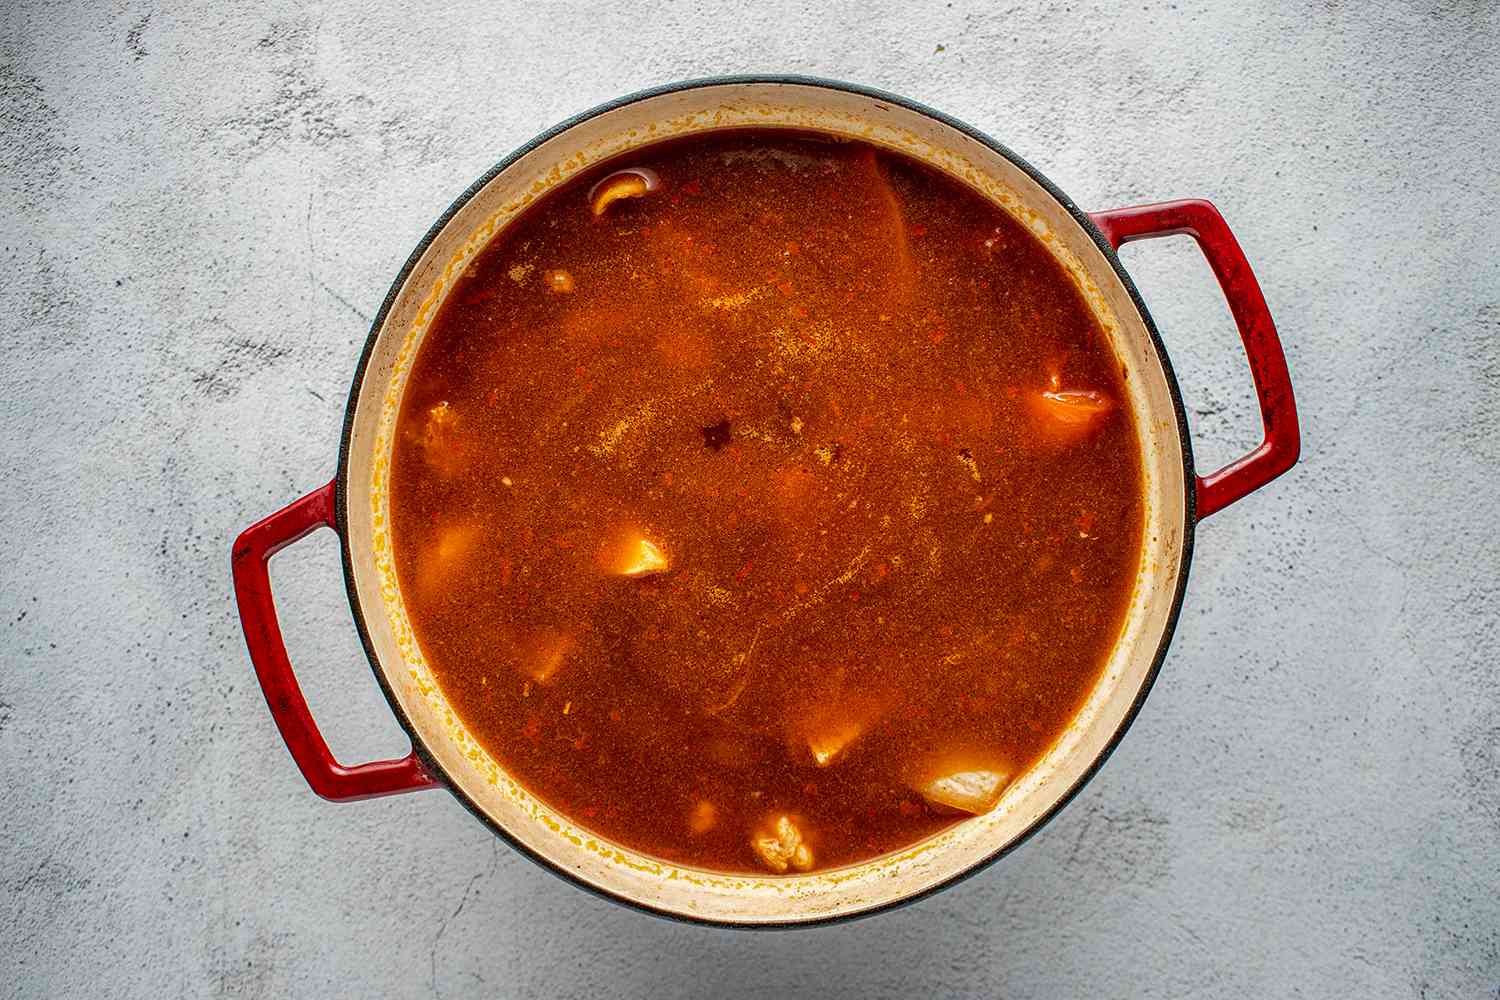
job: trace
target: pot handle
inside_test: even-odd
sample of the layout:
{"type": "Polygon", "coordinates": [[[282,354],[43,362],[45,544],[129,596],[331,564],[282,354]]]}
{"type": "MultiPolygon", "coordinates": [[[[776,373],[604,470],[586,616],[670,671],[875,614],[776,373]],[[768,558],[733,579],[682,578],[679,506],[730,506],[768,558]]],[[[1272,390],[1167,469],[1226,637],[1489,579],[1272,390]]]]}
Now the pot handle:
{"type": "Polygon", "coordinates": [[[1237,501],[1289,470],[1297,461],[1300,451],[1300,432],[1294,397],[1285,357],[1268,308],[1256,278],[1237,241],[1215,206],[1207,200],[1182,200],[1089,213],[1092,220],[1114,249],[1134,240],[1181,234],[1193,236],[1218,280],[1243,341],[1257,393],[1265,434],[1259,447],[1208,476],[1197,477],[1196,508],[1199,521],[1237,501]]]}
{"type": "Polygon", "coordinates": [[[333,756],[318,729],[294,675],[283,640],[270,587],[267,560],[277,552],[323,526],[337,529],[334,513],[336,481],[323,486],[246,529],[233,544],[232,567],[236,597],[249,652],[273,717],[294,759],[313,790],[323,798],[336,801],[370,798],[436,786],[435,782],[412,752],[403,758],[348,766],[340,764],[333,756]]]}

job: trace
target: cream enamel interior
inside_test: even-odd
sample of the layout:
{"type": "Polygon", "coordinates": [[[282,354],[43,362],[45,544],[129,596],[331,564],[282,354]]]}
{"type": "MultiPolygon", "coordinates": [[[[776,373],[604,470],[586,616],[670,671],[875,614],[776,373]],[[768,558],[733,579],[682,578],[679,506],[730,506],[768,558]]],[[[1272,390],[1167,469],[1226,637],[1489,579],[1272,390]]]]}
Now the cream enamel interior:
{"type": "Polygon", "coordinates": [[[922,891],[965,871],[1019,837],[1060,800],[1103,752],[1147,681],[1159,642],[1170,620],[1185,536],[1184,463],[1169,381],[1142,318],[1104,256],[1068,212],[1021,169],[985,145],[925,114],[869,96],[814,84],[758,82],[711,84],[644,98],[584,120],[538,145],[493,178],[449,220],[408,275],[382,325],[357,393],[345,471],[348,539],[352,580],[379,668],[410,724],[452,783],[483,813],[541,858],[593,887],[658,910],[700,919],[742,923],[784,923],[825,919],[876,908],[922,891]],[[1147,485],[1146,545],[1129,617],[1102,679],[1068,732],[1040,763],[1011,786],[996,809],[899,853],[854,867],[804,876],[768,878],[731,876],[668,864],[619,847],[575,825],[528,794],[469,735],[435,684],[406,616],[390,550],[388,478],[393,426],[411,363],[448,287],[478,249],[536,198],[588,165],[656,140],[705,130],[749,126],[794,126],[853,136],[913,155],[970,183],[1029,225],[1067,265],[1102,322],[1129,374],[1127,384],[1137,421],[1147,485]]]}

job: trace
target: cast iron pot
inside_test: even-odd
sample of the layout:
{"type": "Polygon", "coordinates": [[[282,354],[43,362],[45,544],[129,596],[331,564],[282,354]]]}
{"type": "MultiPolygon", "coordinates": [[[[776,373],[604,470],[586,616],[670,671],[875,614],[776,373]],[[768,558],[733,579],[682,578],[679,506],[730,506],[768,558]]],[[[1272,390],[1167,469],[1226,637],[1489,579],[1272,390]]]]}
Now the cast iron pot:
{"type": "Polygon", "coordinates": [[[1164,657],[1182,602],[1196,523],[1289,470],[1299,455],[1299,430],[1289,375],[1268,309],[1251,269],[1223,219],[1209,201],[1193,200],[1085,213],[1030,165],[990,138],[949,117],[902,98],[842,83],[794,77],[727,77],[671,85],[619,99],[554,127],[505,159],[456,200],[413,251],[376,316],[350,390],[335,480],[244,531],[233,546],[234,585],[249,651],[280,733],[313,791],[330,800],[349,800],[445,786],[496,834],[533,859],[586,888],[655,913],[706,922],[751,926],[809,924],[869,913],[928,894],[999,858],[1052,817],[1102,764],[1139,709],[1164,657]],[[967,820],[907,850],[844,869],[787,877],[729,875],[679,866],[629,850],[576,825],[529,794],[472,738],[436,683],[410,626],[392,557],[389,496],[393,427],[414,357],[443,298],[474,255],[535,199],[590,165],[666,138],[719,129],[788,126],[849,136],[901,151],[969,183],[1028,226],[1064,264],[1096,314],[1126,371],[1146,487],[1145,551],[1126,626],[1083,710],[1043,760],[1013,783],[992,813],[967,820]],[[1195,237],[1221,285],[1244,342],[1262,413],[1266,437],[1251,453],[1208,476],[1196,476],[1178,386],[1152,321],[1115,252],[1124,242],[1175,234],[1195,237]],[[337,531],[354,619],[376,678],[414,747],[405,758],[348,766],[335,761],[315,724],[288,661],[269,586],[267,559],[320,526],[337,531]]]}

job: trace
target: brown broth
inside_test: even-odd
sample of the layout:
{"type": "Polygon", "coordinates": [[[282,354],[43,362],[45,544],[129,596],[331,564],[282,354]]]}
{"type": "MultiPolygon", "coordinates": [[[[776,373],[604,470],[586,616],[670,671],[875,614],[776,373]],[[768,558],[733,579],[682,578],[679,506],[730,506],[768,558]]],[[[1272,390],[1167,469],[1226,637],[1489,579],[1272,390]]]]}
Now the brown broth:
{"type": "Polygon", "coordinates": [[[856,862],[921,841],[958,818],[916,790],[946,766],[1020,775],[1047,751],[1082,705],[1119,633],[1140,562],[1143,478],[1120,365],[1069,276],[1033,234],[976,192],[900,154],[826,137],[764,129],[653,145],[563,186],[529,209],[478,255],[440,310],[414,364],[398,424],[390,503],[397,569],[410,620],[438,682],[471,733],[526,788],[578,823],[637,851],[714,870],[766,872],[751,839],[786,814],[801,832],[816,870],[856,862]],[[660,188],[590,213],[592,183],[621,165],[654,168],[660,188]],[[857,729],[859,734],[821,767],[807,739],[857,729]]]}

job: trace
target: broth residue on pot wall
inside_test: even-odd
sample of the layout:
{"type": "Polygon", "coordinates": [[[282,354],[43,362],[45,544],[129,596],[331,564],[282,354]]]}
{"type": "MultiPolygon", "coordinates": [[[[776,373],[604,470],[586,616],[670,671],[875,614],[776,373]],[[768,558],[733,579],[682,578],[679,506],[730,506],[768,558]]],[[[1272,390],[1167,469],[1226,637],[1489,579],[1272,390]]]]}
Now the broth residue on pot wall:
{"type": "Polygon", "coordinates": [[[478,741],[530,791],[584,827],[649,855],[715,870],[791,874],[857,862],[913,843],[968,815],[985,811],[1058,737],[1085,699],[1119,633],[1140,560],[1143,477],[1119,364],[1069,276],[1025,228],[973,191],[897,153],[804,133],[764,130],[664,142],[597,169],[541,199],[475,259],[440,311],[415,361],[398,422],[390,500],[397,568],[409,617],[439,685],[478,741]]]}

